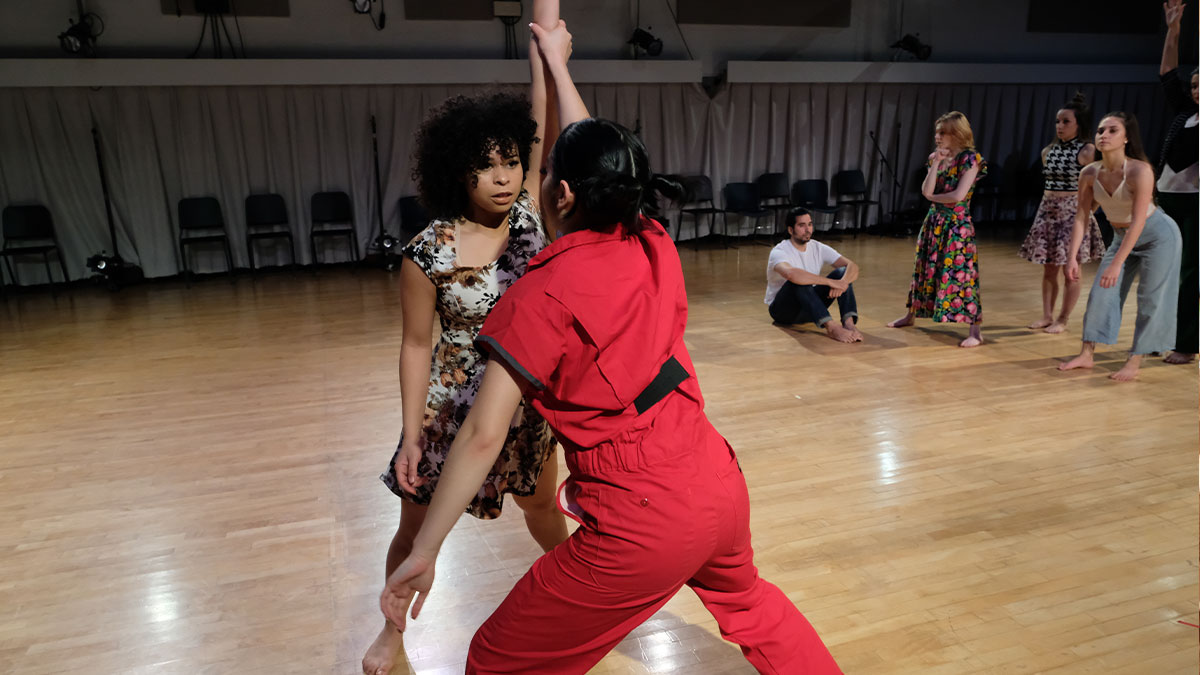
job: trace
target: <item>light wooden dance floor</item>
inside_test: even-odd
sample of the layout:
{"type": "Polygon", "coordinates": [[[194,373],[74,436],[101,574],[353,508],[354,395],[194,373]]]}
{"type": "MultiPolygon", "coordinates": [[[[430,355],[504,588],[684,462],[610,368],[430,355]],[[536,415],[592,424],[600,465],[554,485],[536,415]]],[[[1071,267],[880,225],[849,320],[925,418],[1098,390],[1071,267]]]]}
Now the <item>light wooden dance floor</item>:
{"type": "MultiPolygon", "coordinates": [[[[1054,365],[1077,350],[1083,300],[1064,336],[1051,336],[1022,328],[1039,313],[1039,268],[1016,258],[1014,240],[987,240],[981,246],[986,346],[971,351],[954,347],[966,329],[925,323],[900,331],[882,325],[902,313],[912,241],[863,236],[828,241],[864,267],[858,293],[866,344],[838,345],[815,330],[773,328],[762,303],[766,246],[682,248],[692,305],[688,339],[713,421],[735,446],[751,488],[754,541],[761,573],[789,595],[817,628],[847,673],[1197,673],[1198,616],[1197,369],[1151,361],[1135,384],[1109,382],[1131,340],[1133,298],[1119,348],[1102,348],[1095,372],[1058,373],[1054,365]]],[[[385,552],[400,506],[376,478],[389,459],[400,428],[397,356],[400,340],[399,275],[374,270],[326,272],[148,285],[112,294],[98,288],[10,295],[0,306],[0,673],[353,673],[380,623],[377,601],[385,552]]],[[[411,673],[460,673],[470,635],[539,553],[511,501],[499,522],[462,521],[449,540],[425,614],[406,635],[411,673]]],[[[752,673],[686,588],[599,664],[594,673],[752,673]]]]}

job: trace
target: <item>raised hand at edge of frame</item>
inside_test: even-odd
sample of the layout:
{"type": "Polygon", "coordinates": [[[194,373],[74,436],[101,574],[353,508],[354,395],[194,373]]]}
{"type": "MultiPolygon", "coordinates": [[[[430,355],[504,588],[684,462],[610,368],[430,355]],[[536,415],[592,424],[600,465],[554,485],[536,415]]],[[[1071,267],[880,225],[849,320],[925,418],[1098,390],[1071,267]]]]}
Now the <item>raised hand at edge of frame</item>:
{"type": "Polygon", "coordinates": [[[1164,16],[1168,30],[1180,31],[1181,21],[1185,5],[1182,0],[1169,0],[1163,3],[1164,16]]]}

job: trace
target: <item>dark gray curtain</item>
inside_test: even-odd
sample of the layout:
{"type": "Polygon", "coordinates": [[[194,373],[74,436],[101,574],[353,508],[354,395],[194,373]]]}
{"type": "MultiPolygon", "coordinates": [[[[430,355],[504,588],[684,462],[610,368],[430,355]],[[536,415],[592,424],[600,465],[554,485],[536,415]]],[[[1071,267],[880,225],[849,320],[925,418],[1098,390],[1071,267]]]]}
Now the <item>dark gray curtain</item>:
{"type": "MultiPolygon", "coordinates": [[[[378,120],[384,220],[390,232],[398,232],[397,200],[415,192],[409,166],[413,133],[425,113],[452,94],[480,92],[483,86],[390,86],[4,88],[0,96],[0,204],[43,203],[51,210],[72,278],[86,276],[85,258],[110,246],[90,129],[95,126],[101,135],[121,255],[140,264],[149,277],[175,275],[181,270],[176,204],[185,196],[215,196],[222,205],[237,266],[248,266],[243,205],[247,194],[272,191],[285,196],[301,263],[314,259],[308,243],[309,198],[317,191],[344,190],[352,197],[360,251],[365,251],[378,230],[369,122],[372,113],[378,120]]],[[[974,128],[979,148],[988,160],[1008,167],[1029,167],[1053,136],[1053,115],[1076,87],[1048,85],[734,84],[710,99],[697,85],[687,84],[582,85],[581,92],[592,113],[640,130],[658,172],[710,175],[720,204],[720,189],[726,182],[749,180],[766,171],[783,171],[793,180],[830,177],[838,170],[859,168],[867,175],[871,196],[888,204],[891,186],[867,135],[872,130],[903,179],[905,195],[915,190],[913,171],[930,151],[933,119],[952,108],[966,113],[974,128]]],[[[1165,113],[1157,83],[1081,85],[1098,113],[1122,108],[1139,116],[1148,149],[1157,148],[1165,113]]],[[[224,268],[220,251],[195,248],[191,265],[197,272],[224,268]]],[[[23,284],[45,282],[41,265],[28,261],[18,267],[23,284]]],[[[260,265],[288,261],[283,249],[260,248],[260,265]]],[[[690,220],[682,225],[681,239],[709,233],[707,220],[697,228],[690,220]]],[[[864,218],[870,223],[879,215],[875,209],[864,218]]],[[[331,248],[323,257],[346,255],[331,248]]]]}

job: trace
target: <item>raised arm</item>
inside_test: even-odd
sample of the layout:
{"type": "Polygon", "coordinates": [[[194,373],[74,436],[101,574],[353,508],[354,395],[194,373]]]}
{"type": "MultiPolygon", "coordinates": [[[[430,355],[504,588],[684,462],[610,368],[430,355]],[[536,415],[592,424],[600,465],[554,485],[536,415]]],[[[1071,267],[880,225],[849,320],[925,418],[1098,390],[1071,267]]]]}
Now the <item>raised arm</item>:
{"type": "Polygon", "coordinates": [[[1123,265],[1129,254],[1136,245],[1145,224],[1149,209],[1151,205],[1154,186],[1154,175],[1152,167],[1145,161],[1130,162],[1131,176],[1127,176],[1127,184],[1132,187],[1133,193],[1131,220],[1120,245],[1111,262],[1106,268],[1100,271],[1100,287],[1109,288],[1116,285],[1123,265]]]}
{"type": "MultiPolygon", "coordinates": [[[[536,46],[535,41],[531,38],[529,48],[529,59],[531,79],[530,99],[533,116],[537,125],[536,138],[530,154],[530,160],[523,187],[536,203],[540,195],[540,169],[544,164],[545,156],[557,135],[557,115],[555,97],[547,88],[548,75],[541,55],[536,46]]],[[[548,30],[552,29],[558,24],[559,0],[534,0],[533,7],[534,23],[548,30]]]]}
{"type": "Polygon", "coordinates": [[[567,62],[571,52],[571,34],[567,31],[565,22],[560,19],[553,30],[547,31],[538,24],[531,24],[531,29],[553,83],[551,87],[557,99],[557,108],[560,130],[577,121],[591,117],[572,80],[567,67],[567,62]]]}
{"type": "Polygon", "coordinates": [[[1184,7],[1182,0],[1168,0],[1163,3],[1164,15],[1167,27],[1160,66],[1160,75],[1164,75],[1178,67],[1178,61],[1179,41],[1181,29],[1181,23],[1184,7]]]}
{"type": "Polygon", "coordinates": [[[517,380],[502,359],[492,359],[486,367],[478,393],[448,452],[437,487],[410,554],[390,576],[381,597],[381,608],[386,617],[402,630],[406,626],[405,610],[414,593],[420,594],[412,605],[412,618],[417,617],[433,582],[435,562],[442,543],[483,483],[500,452],[507,435],[510,422],[522,398],[522,392],[517,380]]]}

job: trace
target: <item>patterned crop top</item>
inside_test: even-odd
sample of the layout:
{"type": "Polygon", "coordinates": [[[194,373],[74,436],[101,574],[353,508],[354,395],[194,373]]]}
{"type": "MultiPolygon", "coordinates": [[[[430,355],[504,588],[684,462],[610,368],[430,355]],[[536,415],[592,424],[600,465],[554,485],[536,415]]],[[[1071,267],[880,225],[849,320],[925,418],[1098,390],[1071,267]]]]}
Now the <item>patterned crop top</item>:
{"type": "Polygon", "coordinates": [[[1070,141],[1052,145],[1046,154],[1043,167],[1044,189],[1048,191],[1077,191],[1079,174],[1082,168],[1078,162],[1078,155],[1086,143],[1077,138],[1070,141]]]}

